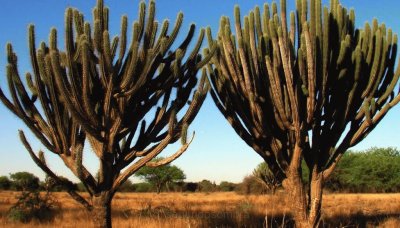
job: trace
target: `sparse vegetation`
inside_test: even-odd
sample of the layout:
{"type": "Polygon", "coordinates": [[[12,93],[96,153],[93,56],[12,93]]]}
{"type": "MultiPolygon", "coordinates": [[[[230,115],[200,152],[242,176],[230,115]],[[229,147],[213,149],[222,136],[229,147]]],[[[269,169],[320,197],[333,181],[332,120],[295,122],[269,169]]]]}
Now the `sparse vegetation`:
{"type": "MultiPolygon", "coordinates": [[[[113,222],[116,227],[144,227],[148,228],[169,227],[184,228],[193,227],[262,227],[267,217],[269,227],[281,227],[282,222],[288,227],[292,227],[293,223],[288,205],[292,202],[287,200],[279,190],[275,195],[240,195],[233,192],[197,193],[117,193],[113,202],[113,222]]],[[[323,212],[321,224],[325,227],[385,227],[380,225],[389,224],[399,224],[400,194],[328,194],[324,196],[323,212]]],[[[12,204],[16,202],[15,196],[20,193],[4,191],[0,193],[0,226],[11,228],[28,228],[34,226],[38,228],[63,227],[96,227],[90,219],[90,213],[80,209],[79,204],[69,198],[66,193],[54,193],[55,197],[62,207],[58,215],[51,222],[42,222],[34,220],[27,224],[9,221],[4,214],[12,204]]],[[[389,228],[398,226],[385,226],[389,228]]]]}
{"type": "MultiPolygon", "coordinates": [[[[331,178],[326,182],[324,188],[333,193],[395,193],[400,191],[400,153],[398,149],[389,147],[387,148],[378,148],[374,147],[363,151],[350,151],[345,154],[333,173],[331,178]]],[[[240,194],[264,194],[273,193],[277,190],[282,189],[280,182],[276,180],[265,163],[260,163],[253,171],[250,175],[245,176],[240,183],[234,183],[223,181],[218,184],[208,180],[203,180],[199,182],[183,182],[181,178],[185,174],[182,170],[169,164],[160,170],[147,167],[139,172],[137,176],[146,174],[151,179],[143,179],[147,182],[137,183],[132,183],[129,179],[117,189],[120,192],[157,192],[156,184],[152,178],[158,178],[166,183],[165,180],[170,180],[169,189],[164,186],[165,189],[173,192],[224,192],[235,191],[240,194]],[[179,169],[177,178],[169,179],[175,176],[177,169],[179,169]]],[[[34,175],[28,172],[19,172],[5,176],[0,176],[0,189],[5,190],[22,190],[21,183],[28,189],[34,190],[59,191],[69,191],[66,187],[57,183],[51,177],[47,176],[44,181],[39,184],[39,179],[34,175]]],[[[70,182],[67,178],[58,177],[66,182],[76,190],[82,192],[86,191],[83,185],[70,182]]],[[[307,183],[309,174],[305,164],[302,165],[303,182],[307,183]]]]}

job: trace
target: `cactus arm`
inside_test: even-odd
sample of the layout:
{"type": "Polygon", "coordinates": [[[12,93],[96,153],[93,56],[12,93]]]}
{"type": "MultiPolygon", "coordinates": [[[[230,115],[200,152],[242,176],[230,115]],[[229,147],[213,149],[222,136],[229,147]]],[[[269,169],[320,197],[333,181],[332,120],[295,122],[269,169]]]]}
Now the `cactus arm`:
{"type": "Polygon", "coordinates": [[[30,155],[34,162],[48,175],[52,178],[59,184],[66,186],[68,190],[67,191],[71,196],[73,198],[78,202],[82,204],[83,206],[89,210],[92,210],[92,206],[88,201],[75,191],[73,190],[73,186],[70,186],[70,183],[64,181],[57,176],[54,172],[50,170],[44,161],[38,157],[37,156],[33,151],[23,132],[24,131],[19,131],[20,139],[30,155]]]}
{"type": "Polygon", "coordinates": [[[195,133],[193,133],[193,135],[188,143],[186,143],[176,152],[172,155],[159,161],[155,162],[151,162],[146,163],[146,166],[151,167],[157,167],[169,164],[170,163],[175,160],[183,154],[187,149],[193,140],[195,135],[195,133]]]}

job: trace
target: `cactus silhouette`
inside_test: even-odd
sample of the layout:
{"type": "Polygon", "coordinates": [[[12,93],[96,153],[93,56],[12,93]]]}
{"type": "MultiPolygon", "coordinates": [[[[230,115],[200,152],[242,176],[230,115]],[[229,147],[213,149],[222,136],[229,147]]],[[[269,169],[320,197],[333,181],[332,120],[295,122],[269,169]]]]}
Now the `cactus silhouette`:
{"type": "Polygon", "coordinates": [[[358,143],[372,131],[392,107],[400,102],[400,95],[394,91],[400,75],[400,68],[395,69],[398,37],[389,29],[375,19],[371,25],[367,23],[363,29],[355,29],[355,12],[342,7],[338,0],[330,0],[330,8],[321,6],[321,0],[297,0],[296,11],[287,16],[286,1],[281,0],[279,13],[277,3],[265,4],[263,14],[258,6],[242,20],[239,7],[235,8],[234,29],[231,29],[229,17],[222,17],[217,38],[213,40],[211,30],[207,31],[209,45],[219,47],[207,67],[212,86],[211,95],[216,105],[240,137],[264,159],[273,173],[283,180],[283,185],[293,203],[292,213],[298,227],[317,227],[321,215],[322,189],[324,181],[328,178],[345,151],[358,143]],[[308,193],[301,180],[301,163],[304,159],[310,171],[308,193]]]}
{"type": "MultiPolygon", "coordinates": [[[[20,118],[47,149],[61,158],[64,163],[85,186],[91,198],[89,201],[69,187],[70,195],[92,212],[96,227],[111,227],[111,201],[119,186],[141,167],[146,166],[157,167],[171,162],[182,154],[188,147],[192,140],[186,140],[188,128],[198,113],[210,86],[204,69],[199,82],[196,75],[211,57],[212,53],[203,58],[199,53],[204,37],[205,31],[201,29],[197,41],[190,50],[189,46],[195,34],[195,25],[191,25],[188,34],[175,50],[170,49],[182,25],[183,14],[179,13],[172,29],[168,20],[164,21],[159,29],[159,23],[155,21],[155,2],[150,0],[147,10],[144,2],[140,3],[138,20],[133,23],[132,34],[129,45],[127,34],[128,21],[127,16],[122,16],[120,34],[111,38],[109,32],[109,9],[105,7],[102,0],[98,0],[93,12],[93,22],[86,21],[83,15],[78,10],[70,8],[65,11],[64,51],[58,47],[58,34],[56,28],[51,30],[48,43],[43,42],[36,48],[34,25],[29,26],[29,48],[33,74],[26,73],[26,83],[22,82],[17,67],[17,58],[11,44],[7,44],[7,78],[11,98],[7,98],[0,88],[0,98],[4,105],[20,118]],[[99,159],[98,179],[86,169],[83,159],[85,141],[99,159]],[[182,147],[174,154],[160,161],[150,162],[170,144],[175,142],[182,138],[182,147]]],[[[62,184],[71,184],[59,178],[46,163],[43,152],[35,153],[21,130],[20,137],[30,155],[39,167],[50,177],[62,184]]]]}

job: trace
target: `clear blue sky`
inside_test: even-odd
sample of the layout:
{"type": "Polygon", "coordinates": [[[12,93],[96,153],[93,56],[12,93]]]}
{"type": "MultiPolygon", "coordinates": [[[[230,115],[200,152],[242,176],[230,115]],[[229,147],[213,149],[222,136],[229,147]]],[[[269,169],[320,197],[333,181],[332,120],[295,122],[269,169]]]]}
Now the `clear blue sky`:
{"type": "MultiPolygon", "coordinates": [[[[238,182],[246,175],[250,173],[255,166],[263,160],[236,135],[227,122],[214,106],[209,96],[191,127],[191,131],[196,130],[196,138],[186,153],[173,163],[183,169],[187,175],[187,181],[199,181],[203,179],[207,179],[218,182],[224,180],[238,182]]],[[[19,58],[19,69],[21,74],[31,70],[28,56],[27,41],[27,25],[33,22],[36,26],[37,41],[46,40],[51,27],[55,27],[61,32],[63,28],[64,11],[66,7],[71,6],[79,9],[85,14],[87,19],[91,19],[91,9],[95,4],[95,0],[43,0],[37,1],[13,0],[0,2],[0,85],[6,92],[5,66],[6,62],[5,45],[8,41],[13,44],[19,58]]],[[[160,22],[165,18],[169,18],[173,22],[177,13],[182,10],[185,15],[181,35],[187,30],[190,23],[195,22],[198,28],[202,27],[211,26],[215,35],[221,14],[232,18],[234,5],[239,4],[242,10],[242,14],[246,13],[256,5],[262,6],[265,1],[249,0],[158,0],[156,6],[156,17],[160,22]]],[[[0,104],[0,176],[19,171],[29,171],[43,178],[44,174],[33,162],[19,140],[17,130],[24,129],[35,151],[45,148],[27,131],[21,121],[0,104]]],[[[376,17],[397,33],[400,33],[400,17],[398,13],[400,2],[393,0],[371,1],[354,1],[346,0],[341,3],[349,8],[353,7],[356,11],[357,28],[376,17]]],[[[373,146],[388,147],[386,146],[399,147],[400,131],[400,106],[392,110],[375,130],[361,143],[353,149],[362,150],[373,146]]],[[[110,7],[111,18],[110,22],[111,34],[115,34],[119,31],[120,15],[127,14],[130,22],[136,19],[138,6],[138,0],[120,0],[116,1],[106,0],[106,4],[110,7]]],[[[52,169],[60,175],[71,177],[72,175],[56,157],[46,153],[52,169]]],[[[97,163],[90,151],[84,159],[89,169],[95,171],[97,163]]],[[[177,145],[172,145],[164,154],[172,153],[177,149],[177,145]]],[[[293,10],[294,0],[288,0],[288,8],[293,10]]],[[[329,1],[323,0],[324,5],[329,1]]]]}

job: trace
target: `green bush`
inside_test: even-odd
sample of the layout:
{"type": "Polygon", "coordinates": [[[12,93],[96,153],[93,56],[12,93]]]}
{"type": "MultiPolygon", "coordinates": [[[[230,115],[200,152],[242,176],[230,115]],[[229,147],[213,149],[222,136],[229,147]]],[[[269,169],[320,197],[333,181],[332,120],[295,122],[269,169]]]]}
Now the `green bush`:
{"type": "Polygon", "coordinates": [[[2,190],[6,190],[10,189],[12,183],[9,179],[8,177],[4,176],[0,176],[0,189],[2,190]]]}
{"type": "MultiPolygon", "coordinates": [[[[400,151],[396,148],[389,147],[387,148],[381,148],[373,147],[363,151],[349,151],[345,153],[339,162],[335,170],[330,177],[326,181],[324,185],[325,189],[334,192],[363,193],[383,193],[400,192],[400,151]]],[[[306,167],[305,163],[303,162],[302,167],[303,181],[308,184],[309,171],[306,167]]]]}
{"type": "Polygon", "coordinates": [[[217,191],[217,184],[216,186],[215,182],[212,182],[208,180],[203,180],[199,182],[198,183],[198,191],[203,192],[213,192],[217,191]]]}
{"type": "Polygon", "coordinates": [[[257,180],[257,178],[252,175],[247,175],[249,176],[244,177],[243,181],[235,188],[235,191],[239,194],[247,195],[254,194],[264,194],[268,192],[268,189],[262,184],[257,180]]]}
{"type": "Polygon", "coordinates": [[[398,192],[400,189],[400,152],[397,148],[372,148],[359,152],[351,152],[344,155],[332,176],[332,182],[334,183],[327,182],[326,187],[348,192],[368,192],[381,193],[398,192]]]}
{"type": "Polygon", "coordinates": [[[219,191],[227,192],[232,191],[234,191],[237,186],[237,184],[225,181],[223,181],[219,184],[218,189],[219,187],[219,191]]]}
{"type": "Polygon", "coordinates": [[[8,216],[9,220],[14,221],[22,222],[23,223],[27,223],[34,219],[41,222],[48,221],[52,221],[55,217],[59,209],[59,205],[57,201],[52,197],[50,193],[47,193],[43,196],[40,195],[40,192],[36,191],[24,191],[17,197],[18,201],[10,208],[8,212],[8,216]]]}
{"type": "Polygon", "coordinates": [[[135,192],[150,192],[154,191],[154,190],[153,186],[149,183],[143,182],[145,183],[137,183],[133,184],[133,188],[135,189],[135,192]]]}
{"type": "Polygon", "coordinates": [[[129,180],[128,180],[122,184],[118,189],[119,192],[131,192],[135,191],[135,187],[133,183],[129,180]]]}
{"type": "Polygon", "coordinates": [[[10,174],[10,178],[12,182],[12,187],[14,190],[21,191],[33,191],[38,190],[40,186],[39,182],[39,178],[34,175],[34,174],[27,172],[18,172],[16,173],[10,174]]]}

